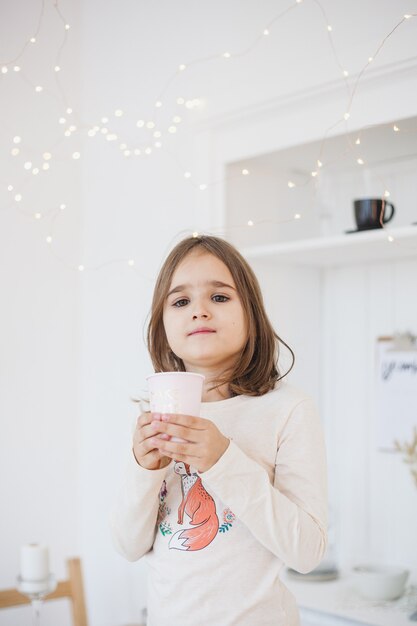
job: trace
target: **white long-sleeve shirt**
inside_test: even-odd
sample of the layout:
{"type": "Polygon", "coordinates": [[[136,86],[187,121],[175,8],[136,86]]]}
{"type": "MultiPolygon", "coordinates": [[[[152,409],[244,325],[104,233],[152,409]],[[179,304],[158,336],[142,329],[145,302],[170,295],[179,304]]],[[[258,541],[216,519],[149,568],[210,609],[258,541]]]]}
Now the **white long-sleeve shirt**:
{"type": "Polygon", "coordinates": [[[325,451],[322,430],[317,412],[311,399],[282,381],[273,391],[258,397],[241,396],[202,404],[201,416],[213,421],[222,433],[231,440],[229,447],[216,464],[202,474],[180,462],[159,470],[145,470],[131,457],[124,486],[112,519],[112,532],[116,548],[128,559],[134,561],[145,555],[148,565],[148,626],[299,626],[298,612],[293,597],[280,580],[280,570],[286,565],[300,572],[307,572],[316,567],[324,554],[326,546],[327,491],[325,451]]]}

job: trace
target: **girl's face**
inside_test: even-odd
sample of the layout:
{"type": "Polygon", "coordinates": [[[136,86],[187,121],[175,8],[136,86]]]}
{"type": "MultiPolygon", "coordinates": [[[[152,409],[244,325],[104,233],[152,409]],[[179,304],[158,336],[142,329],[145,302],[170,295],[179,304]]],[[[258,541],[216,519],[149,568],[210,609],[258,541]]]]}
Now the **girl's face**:
{"type": "Polygon", "coordinates": [[[247,326],[242,305],[231,274],[225,264],[212,254],[199,251],[193,251],[185,257],[175,270],[164,307],[163,321],[168,343],[173,352],[182,360],[187,371],[208,372],[219,372],[233,365],[247,342],[247,326]]]}

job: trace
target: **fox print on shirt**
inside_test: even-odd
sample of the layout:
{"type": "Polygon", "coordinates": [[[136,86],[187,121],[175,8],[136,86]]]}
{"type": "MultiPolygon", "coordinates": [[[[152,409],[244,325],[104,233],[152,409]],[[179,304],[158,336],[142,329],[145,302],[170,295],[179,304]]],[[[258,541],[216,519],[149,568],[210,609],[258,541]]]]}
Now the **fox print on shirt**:
{"type": "Polygon", "coordinates": [[[182,499],[178,511],[178,519],[177,524],[184,525],[184,513],[186,514],[192,527],[187,529],[178,531],[173,534],[169,542],[169,548],[185,551],[190,551],[201,550],[210,544],[218,533],[219,527],[219,521],[217,516],[215,503],[212,497],[206,490],[202,484],[201,479],[196,472],[192,472],[189,465],[183,462],[175,461],[174,470],[181,478],[182,499]]]}

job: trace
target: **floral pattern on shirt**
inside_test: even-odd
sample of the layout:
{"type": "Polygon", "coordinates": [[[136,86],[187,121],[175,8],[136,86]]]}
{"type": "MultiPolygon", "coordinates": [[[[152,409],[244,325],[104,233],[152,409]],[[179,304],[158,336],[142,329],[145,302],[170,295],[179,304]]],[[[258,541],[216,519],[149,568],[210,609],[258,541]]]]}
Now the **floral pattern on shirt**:
{"type": "Polygon", "coordinates": [[[226,508],[223,512],[223,522],[219,527],[219,532],[224,533],[230,529],[230,527],[231,529],[236,518],[235,514],[229,509],[231,508],[226,508]]]}
{"type": "Polygon", "coordinates": [[[159,508],[157,522],[158,527],[162,535],[164,536],[172,534],[173,530],[171,525],[166,519],[172,511],[165,501],[168,494],[166,483],[164,479],[159,494],[159,508]]]}

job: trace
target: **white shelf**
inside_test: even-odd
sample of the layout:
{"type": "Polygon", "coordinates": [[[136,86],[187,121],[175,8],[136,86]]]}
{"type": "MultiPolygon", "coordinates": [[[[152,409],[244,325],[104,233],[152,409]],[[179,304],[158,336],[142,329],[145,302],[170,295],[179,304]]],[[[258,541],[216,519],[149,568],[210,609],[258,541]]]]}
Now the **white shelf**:
{"type": "Polygon", "coordinates": [[[386,262],[415,257],[417,256],[417,225],[406,226],[406,227],[371,230],[348,234],[338,235],[330,237],[314,238],[274,244],[269,244],[251,247],[242,250],[243,255],[249,260],[256,259],[266,259],[279,261],[279,263],[315,267],[333,267],[343,265],[376,262],[386,262]],[[393,238],[392,242],[388,241],[389,236],[393,238]]]}

